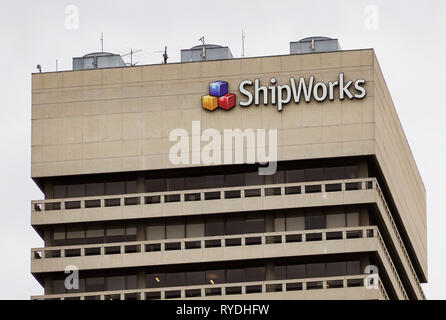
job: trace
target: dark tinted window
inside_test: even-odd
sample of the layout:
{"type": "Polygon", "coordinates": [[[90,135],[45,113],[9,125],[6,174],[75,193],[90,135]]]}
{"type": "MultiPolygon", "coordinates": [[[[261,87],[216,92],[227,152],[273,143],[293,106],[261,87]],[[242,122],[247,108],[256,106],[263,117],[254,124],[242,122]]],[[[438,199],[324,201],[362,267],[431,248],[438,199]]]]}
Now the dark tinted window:
{"type": "Polygon", "coordinates": [[[154,274],[147,274],[146,279],[146,284],[148,288],[153,288],[162,287],[166,286],[166,279],[165,281],[166,275],[163,273],[158,273],[154,274]]]}
{"type": "Polygon", "coordinates": [[[360,266],[360,262],[358,261],[351,261],[347,262],[347,275],[356,275],[361,274],[360,266]]]}
{"type": "Polygon", "coordinates": [[[302,182],[305,180],[304,171],[305,170],[287,170],[286,175],[286,182],[289,183],[302,182]]]}
{"type": "Polygon", "coordinates": [[[145,183],[145,188],[146,192],[159,192],[166,191],[166,184],[165,179],[147,179],[145,183]]]}
{"type": "Polygon", "coordinates": [[[286,268],[286,273],[287,279],[298,279],[305,278],[305,265],[288,265],[286,268]]]}
{"type": "Polygon", "coordinates": [[[185,180],[185,185],[186,189],[200,189],[205,187],[205,180],[203,176],[197,176],[195,177],[186,177],[185,180]]]}
{"type": "Polygon", "coordinates": [[[90,184],[86,184],[86,196],[95,196],[104,195],[104,187],[105,189],[104,183],[88,183],[90,184]]]}
{"type": "Polygon", "coordinates": [[[187,272],[186,275],[187,286],[194,285],[201,285],[206,283],[206,280],[205,271],[194,271],[192,272],[187,272]]]}
{"type": "Polygon", "coordinates": [[[225,282],[225,271],[223,270],[209,270],[211,271],[206,271],[206,283],[209,284],[215,283],[216,284],[225,282]]]}
{"type": "Polygon", "coordinates": [[[53,190],[53,198],[66,198],[66,185],[54,185],[53,190]]]}
{"type": "Polygon", "coordinates": [[[208,217],[206,218],[205,229],[205,235],[207,236],[211,236],[224,235],[225,233],[225,226],[223,217],[219,216],[221,217],[208,217]]]}
{"type": "Polygon", "coordinates": [[[275,268],[275,275],[274,279],[277,280],[281,280],[286,279],[286,266],[284,265],[276,265],[275,268]]]}
{"type": "Polygon", "coordinates": [[[246,218],[245,225],[245,229],[244,233],[260,233],[264,232],[264,217],[256,214],[257,215],[247,215],[246,218]]]}
{"type": "Polygon", "coordinates": [[[228,269],[226,272],[227,278],[227,282],[244,282],[245,280],[245,269],[228,269]]]}
{"type": "Polygon", "coordinates": [[[226,184],[225,182],[226,187],[229,187],[240,186],[244,185],[244,174],[242,173],[238,173],[240,174],[227,174],[226,177],[226,184]]]}
{"type": "Polygon", "coordinates": [[[305,180],[308,181],[320,181],[324,180],[323,168],[314,168],[312,169],[305,169],[305,180]]]}
{"type": "Polygon", "coordinates": [[[167,191],[171,191],[184,190],[185,186],[185,183],[184,178],[169,178],[171,179],[166,179],[167,186],[167,191]]]}
{"type": "Polygon", "coordinates": [[[175,273],[167,273],[166,278],[167,286],[183,286],[186,284],[185,273],[183,272],[179,272],[175,273]]]}
{"type": "Polygon", "coordinates": [[[327,268],[326,273],[327,276],[341,276],[346,274],[346,262],[328,262],[326,268],[327,268]]]}
{"type": "Polygon", "coordinates": [[[328,180],[339,180],[344,179],[344,167],[327,167],[329,168],[325,168],[325,179],[328,180]]]}
{"type": "Polygon", "coordinates": [[[359,176],[359,166],[346,166],[345,169],[345,179],[351,179],[358,178],[359,176]]]}
{"type": "Polygon", "coordinates": [[[85,185],[83,184],[76,184],[72,185],[68,185],[67,188],[67,197],[84,197],[85,195],[85,185]]]}
{"type": "Polygon", "coordinates": [[[264,281],[265,279],[265,267],[253,267],[249,268],[246,268],[246,281],[264,281]]]}
{"type": "Polygon", "coordinates": [[[309,278],[325,277],[325,263],[313,263],[311,264],[307,264],[306,267],[306,276],[309,278]]]}
{"type": "Polygon", "coordinates": [[[105,281],[104,277],[92,277],[90,278],[86,278],[85,281],[85,287],[87,292],[101,291],[105,291],[105,281]]]}
{"type": "Polygon", "coordinates": [[[245,233],[245,223],[242,215],[238,215],[240,216],[232,216],[228,217],[226,224],[226,231],[228,235],[241,234],[245,233]]]}
{"type": "Polygon", "coordinates": [[[325,229],[326,227],[325,219],[325,215],[321,213],[317,212],[313,212],[315,213],[306,213],[305,216],[305,229],[309,230],[314,229],[325,229]]]}
{"type": "Polygon", "coordinates": [[[105,183],[105,194],[108,195],[124,194],[125,192],[125,183],[122,181],[117,181],[115,182],[109,182],[105,183]]]}
{"type": "Polygon", "coordinates": [[[262,185],[264,181],[264,176],[259,175],[258,172],[251,172],[249,173],[245,173],[245,184],[248,185],[262,185]]]}

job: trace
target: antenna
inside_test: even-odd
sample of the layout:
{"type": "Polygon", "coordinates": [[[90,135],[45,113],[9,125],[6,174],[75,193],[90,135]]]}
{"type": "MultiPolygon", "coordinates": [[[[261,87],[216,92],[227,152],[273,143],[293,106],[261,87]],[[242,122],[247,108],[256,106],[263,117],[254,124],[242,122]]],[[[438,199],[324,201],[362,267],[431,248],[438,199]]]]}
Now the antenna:
{"type": "Polygon", "coordinates": [[[103,44],[104,40],[103,36],[103,32],[101,32],[101,39],[100,37],[101,45],[101,49],[102,51],[100,52],[104,52],[104,45],[103,44]]]}
{"type": "Polygon", "coordinates": [[[245,50],[244,45],[245,35],[243,29],[241,31],[242,47],[242,58],[244,58],[245,54],[245,50]]]}
{"type": "Polygon", "coordinates": [[[120,56],[122,57],[130,55],[130,66],[132,66],[136,65],[136,61],[134,65],[133,62],[133,54],[137,53],[138,52],[142,51],[141,49],[137,49],[137,50],[130,49],[130,52],[122,55],[120,56]]]}
{"type": "Polygon", "coordinates": [[[168,59],[167,48],[167,47],[166,45],[163,51],[156,51],[153,53],[163,53],[162,55],[163,59],[163,63],[166,64],[168,59]]]}
{"type": "Polygon", "coordinates": [[[198,40],[201,41],[203,46],[202,57],[203,60],[206,60],[205,42],[205,37],[203,36],[198,40]]]}

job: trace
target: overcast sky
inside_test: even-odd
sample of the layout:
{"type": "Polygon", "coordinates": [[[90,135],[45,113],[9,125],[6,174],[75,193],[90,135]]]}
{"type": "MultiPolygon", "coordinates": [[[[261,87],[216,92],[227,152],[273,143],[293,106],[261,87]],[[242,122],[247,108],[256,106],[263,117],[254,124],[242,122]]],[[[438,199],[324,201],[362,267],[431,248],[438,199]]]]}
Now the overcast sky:
{"type": "Polygon", "coordinates": [[[122,54],[134,49],[142,49],[134,58],[139,64],[160,63],[163,46],[168,45],[169,62],[180,61],[180,49],[197,45],[200,37],[205,36],[206,42],[229,46],[235,58],[242,56],[241,29],[245,32],[245,56],[259,56],[289,53],[289,42],[313,35],[320,35],[339,38],[341,49],[374,48],[427,191],[429,283],[423,285],[427,298],[446,299],[444,265],[446,213],[444,207],[445,173],[446,137],[444,88],[446,71],[445,65],[446,1],[357,1],[302,1],[298,0],[282,1],[209,1],[109,1],[55,1],[0,1],[0,137],[0,195],[1,199],[0,236],[0,299],[28,299],[32,295],[42,294],[43,290],[30,273],[30,248],[42,246],[43,242],[30,226],[30,200],[43,198],[41,193],[30,179],[31,73],[36,71],[36,65],[41,63],[43,71],[55,71],[57,58],[59,70],[71,69],[73,57],[100,50],[100,33],[104,32],[104,50],[122,54]],[[78,9],[78,24],[74,15],[78,9]]]}

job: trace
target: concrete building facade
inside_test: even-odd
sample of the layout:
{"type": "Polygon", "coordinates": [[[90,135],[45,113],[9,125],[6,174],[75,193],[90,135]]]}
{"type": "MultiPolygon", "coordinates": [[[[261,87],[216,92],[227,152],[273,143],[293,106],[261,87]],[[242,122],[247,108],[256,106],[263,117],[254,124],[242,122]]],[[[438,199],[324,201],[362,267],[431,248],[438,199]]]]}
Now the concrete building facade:
{"type": "MultiPolygon", "coordinates": [[[[425,299],[420,283],[427,282],[426,193],[373,49],[364,49],[289,55],[42,73],[32,74],[32,177],[46,198],[32,201],[31,224],[44,241],[44,247],[31,249],[31,272],[44,288],[44,294],[33,299],[324,299],[425,299]],[[173,164],[169,156],[174,142],[168,138],[174,129],[184,129],[193,140],[192,124],[199,120],[201,130],[214,129],[223,133],[225,129],[277,129],[277,171],[271,175],[258,175],[258,164],[245,163],[213,165],[190,163],[173,164]],[[238,104],[246,99],[239,90],[241,81],[259,79],[261,84],[270,85],[272,77],[280,84],[289,83],[290,77],[310,77],[326,83],[338,79],[341,72],[349,80],[363,79],[366,95],[360,99],[338,98],[338,87],[333,100],[289,102],[280,112],[272,103],[243,107],[238,104]],[[237,102],[232,109],[209,111],[201,107],[201,96],[209,94],[209,82],[224,80],[237,102]],[[79,289],[67,289],[65,269],[70,266],[78,269],[79,289]]],[[[199,148],[190,143],[188,156],[192,159],[207,142],[201,141],[199,148]]]]}

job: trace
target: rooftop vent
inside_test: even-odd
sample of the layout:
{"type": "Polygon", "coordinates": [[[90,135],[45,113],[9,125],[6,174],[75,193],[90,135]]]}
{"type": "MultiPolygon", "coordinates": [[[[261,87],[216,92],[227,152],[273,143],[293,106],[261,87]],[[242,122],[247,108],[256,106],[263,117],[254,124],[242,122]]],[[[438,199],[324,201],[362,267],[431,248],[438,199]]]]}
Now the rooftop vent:
{"type": "Polygon", "coordinates": [[[120,55],[106,52],[96,52],[94,53],[87,54],[82,57],[73,57],[73,70],[96,69],[103,68],[122,67],[126,65],[120,55]]]}
{"type": "Polygon", "coordinates": [[[314,36],[316,37],[311,37],[305,38],[295,42],[290,42],[290,54],[298,54],[320,52],[328,52],[337,51],[341,50],[338,40],[326,37],[314,36]]]}
{"type": "Polygon", "coordinates": [[[229,48],[218,45],[208,44],[203,45],[198,45],[193,47],[189,49],[181,49],[181,62],[202,61],[210,61],[228,59],[232,59],[233,57],[231,52],[229,48]]]}

